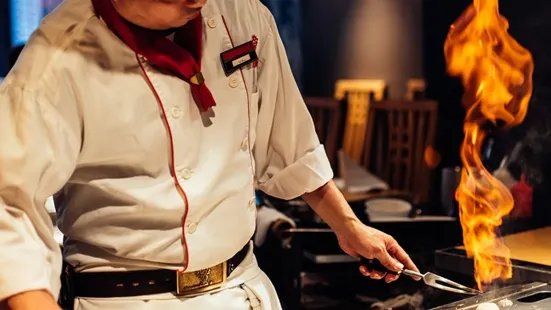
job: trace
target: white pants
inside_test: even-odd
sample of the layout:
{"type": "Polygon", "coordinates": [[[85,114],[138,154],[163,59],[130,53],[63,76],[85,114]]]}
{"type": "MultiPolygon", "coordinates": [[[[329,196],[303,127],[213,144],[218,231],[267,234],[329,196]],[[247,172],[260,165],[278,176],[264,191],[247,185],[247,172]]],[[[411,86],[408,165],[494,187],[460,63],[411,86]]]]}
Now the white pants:
{"type": "Polygon", "coordinates": [[[234,270],[223,287],[217,291],[193,297],[181,298],[169,293],[163,294],[134,297],[112,298],[76,298],[74,310],[188,310],[281,310],[281,306],[274,288],[267,276],[260,269],[252,252],[252,246],[246,257],[239,267],[234,270]]]}

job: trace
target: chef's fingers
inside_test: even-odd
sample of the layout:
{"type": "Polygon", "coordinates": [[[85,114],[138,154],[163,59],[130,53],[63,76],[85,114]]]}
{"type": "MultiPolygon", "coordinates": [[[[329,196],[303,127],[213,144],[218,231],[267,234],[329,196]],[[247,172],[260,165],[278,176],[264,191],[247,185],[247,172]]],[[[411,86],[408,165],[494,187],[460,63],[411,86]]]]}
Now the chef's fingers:
{"type": "Polygon", "coordinates": [[[383,265],[389,270],[392,271],[397,272],[401,271],[404,267],[404,265],[400,262],[391,256],[388,251],[385,249],[379,253],[376,257],[380,262],[383,265]]]}
{"type": "MultiPolygon", "coordinates": [[[[394,240],[395,244],[393,246],[391,251],[393,256],[399,261],[404,264],[405,268],[414,271],[419,272],[418,268],[416,266],[409,256],[399,244],[395,241],[394,240]]],[[[417,277],[413,277],[413,279],[417,281],[421,280],[421,278],[417,277]]]]}
{"type": "Polygon", "coordinates": [[[366,268],[368,267],[362,266],[360,266],[359,269],[360,273],[365,276],[370,276],[370,271],[366,268]]]}
{"type": "Polygon", "coordinates": [[[385,272],[377,271],[371,271],[370,276],[370,278],[376,280],[380,280],[384,278],[385,278],[386,274],[385,272]]]}
{"type": "Polygon", "coordinates": [[[389,283],[396,281],[399,277],[399,275],[393,274],[387,274],[385,278],[385,280],[388,284],[389,283]]]}
{"type": "Polygon", "coordinates": [[[419,272],[418,268],[417,267],[406,252],[403,249],[400,245],[396,244],[395,250],[395,254],[394,252],[393,255],[398,260],[405,265],[405,268],[418,272],[419,272]]]}
{"type": "Polygon", "coordinates": [[[371,270],[364,266],[360,266],[359,269],[360,273],[365,276],[375,280],[379,280],[385,278],[386,273],[381,271],[379,271],[371,270]]]}

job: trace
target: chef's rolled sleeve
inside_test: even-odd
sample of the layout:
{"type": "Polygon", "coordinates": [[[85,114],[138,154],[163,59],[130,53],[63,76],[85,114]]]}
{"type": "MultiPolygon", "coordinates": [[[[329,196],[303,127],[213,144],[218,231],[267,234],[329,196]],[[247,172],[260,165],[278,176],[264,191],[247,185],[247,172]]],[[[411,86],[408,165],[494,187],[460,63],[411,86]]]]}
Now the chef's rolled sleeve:
{"type": "Polygon", "coordinates": [[[63,186],[74,170],[80,147],[79,121],[77,109],[68,104],[53,104],[51,99],[61,100],[67,99],[62,95],[43,96],[40,91],[27,89],[21,86],[10,85],[10,79],[0,86],[0,269],[0,301],[22,292],[34,290],[47,290],[56,300],[60,289],[61,257],[60,249],[53,236],[53,226],[45,205],[46,200],[63,186]]]}
{"type": "Polygon", "coordinates": [[[282,41],[279,35],[274,17],[262,6],[260,15],[265,19],[266,29],[265,39],[259,43],[259,56],[260,60],[257,85],[260,100],[254,154],[256,165],[256,176],[260,189],[269,195],[283,199],[292,199],[319,188],[328,182],[333,178],[333,173],[325,151],[317,136],[312,119],[306,106],[293,76],[282,41]]]}

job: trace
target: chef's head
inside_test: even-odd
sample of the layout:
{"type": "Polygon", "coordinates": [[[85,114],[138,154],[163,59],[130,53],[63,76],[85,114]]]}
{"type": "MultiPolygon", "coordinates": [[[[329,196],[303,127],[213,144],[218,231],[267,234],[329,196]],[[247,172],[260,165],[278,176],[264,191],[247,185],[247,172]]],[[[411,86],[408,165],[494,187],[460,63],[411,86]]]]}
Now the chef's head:
{"type": "Polygon", "coordinates": [[[197,16],[207,0],[112,0],[116,9],[122,17],[135,24],[150,29],[161,30],[180,27],[197,16]]]}

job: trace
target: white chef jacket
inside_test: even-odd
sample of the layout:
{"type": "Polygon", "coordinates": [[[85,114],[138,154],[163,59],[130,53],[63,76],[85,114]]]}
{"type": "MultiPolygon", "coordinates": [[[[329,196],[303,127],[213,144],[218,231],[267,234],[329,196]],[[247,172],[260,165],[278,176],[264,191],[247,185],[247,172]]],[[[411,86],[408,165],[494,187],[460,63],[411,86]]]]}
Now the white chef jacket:
{"type": "Polygon", "coordinates": [[[332,172],[323,147],[316,136],[312,121],[293,78],[273,17],[258,0],[209,0],[203,10],[204,32],[202,73],[218,105],[203,114],[193,100],[187,82],[156,70],[119,40],[94,13],[90,0],[67,0],[46,18],[30,39],[17,64],[0,87],[0,246],[0,300],[22,291],[45,288],[58,297],[61,256],[53,236],[53,227],[44,206],[47,197],[61,190],[65,203],[57,206],[58,224],[66,238],[64,257],[82,272],[162,268],[196,270],[212,266],[230,258],[250,240],[255,228],[254,179],[265,193],[288,200],[316,189],[332,179],[332,172]],[[221,64],[220,53],[252,39],[254,34],[259,38],[257,49],[260,60],[258,67],[249,65],[226,77],[221,64]]]}

